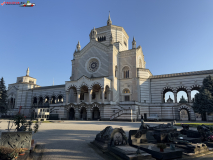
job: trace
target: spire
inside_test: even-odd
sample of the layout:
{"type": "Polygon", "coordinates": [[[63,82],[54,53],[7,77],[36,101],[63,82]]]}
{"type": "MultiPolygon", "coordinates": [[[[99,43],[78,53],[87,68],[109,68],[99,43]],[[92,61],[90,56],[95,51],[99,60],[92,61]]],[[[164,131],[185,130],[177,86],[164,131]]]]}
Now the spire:
{"type": "Polygon", "coordinates": [[[54,77],[53,79],[53,87],[54,85],[54,77]]]}
{"type": "Polygon", "coordinates": [[[109,10],[109,14],[107,22],[107,26],[113,25],[112,24],[112,22],[110,16],[110,12],[109,10]]]}
{"type": "Polygon", "coordinates": [[[78,43],[76,47],[76,51],[80,51],[81,49],[80,42],[78,40],[78,43]]]}
{"type": "Polygon", "coordinates": [[[26,72],[26,76],[29,76],[29,71],[30,73],[29,68],[29,66],[26,72]]]}
{"type": "Polygon", "coordinates": [[[133,35],[132,47],[132,49],[135,49],[136,47],[136,42],[134,37],[133,35]]]}

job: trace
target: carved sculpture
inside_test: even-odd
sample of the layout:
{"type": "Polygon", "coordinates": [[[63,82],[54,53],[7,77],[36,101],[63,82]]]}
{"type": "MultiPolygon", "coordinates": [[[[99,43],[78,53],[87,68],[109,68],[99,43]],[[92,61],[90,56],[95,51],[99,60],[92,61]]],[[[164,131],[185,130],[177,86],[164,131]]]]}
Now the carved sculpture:
{"type": "Polygon", "coordinates": [[[187,131],[189,130],[189,125],[187,124],[182,124],[183,129],[179,132],[182,133],[180,134],[187,135],[187,131]]]}
{"type": "Polygon", "coordinates": [[[111,126],[107,126],[106,128],[96,135],[95,141],[102,142],[100,143],[108,144],[110,146],[122,145],[126,145],[127,143],[127,138],[125,133],[122,128],[117,128],[113,129],[111,126]]]}
{"type": "Polygon", "coordinates": [[[209,127],[205,125],[201,124],[203,125],[198,126],[197,129],[200,134],[203,141],[213,141],[213,133],[211,132],[209,127]]]}
{"type": "Polygon", "coordinates": [[[30,150],[32,137],[32,132],[2,132],[1,137],[1,145],[7,147],[15,149],[16,148],[29,148],[30,150]]]}

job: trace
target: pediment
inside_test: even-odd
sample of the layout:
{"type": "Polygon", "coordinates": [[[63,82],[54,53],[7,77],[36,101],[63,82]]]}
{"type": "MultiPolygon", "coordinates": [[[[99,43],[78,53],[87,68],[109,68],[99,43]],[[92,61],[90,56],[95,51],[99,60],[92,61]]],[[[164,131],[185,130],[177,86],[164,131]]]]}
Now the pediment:
{"type": "Polygon", "coordinates": [[[13,86],[9,88],[8,91],[8,92],[17,91],[19,89],[15,86],[13,86]]]}
{"type": "Polygon", "coordinates": [[[90,78],[84,75],[80,77],[77,81],[82,81],[86,80],[89,81],[90,79],[90,78]]]}
{"type": "Polygon", "coordinates": [[[99,49],[103,51],[105,54],[108,50],[108,46],[105,45],[99,42],[92,40],[94,41],[90,41],[80,52],[76,52],[74,55],[75,58],[80,58],[81,57],[92,48],[94,47],[99,49]]]}

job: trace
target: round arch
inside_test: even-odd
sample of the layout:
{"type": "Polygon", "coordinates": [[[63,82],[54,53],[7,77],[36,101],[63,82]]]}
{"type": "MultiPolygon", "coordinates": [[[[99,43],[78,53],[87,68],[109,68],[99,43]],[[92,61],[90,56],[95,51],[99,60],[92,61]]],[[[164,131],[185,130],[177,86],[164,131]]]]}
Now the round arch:
{"type": "MultiPolygon", "coordinates": [[[[177,94],[177,98],[178,96],[179,98],[178,93],[181,94],[178,92],[182,91],[185,92],[185,94],[187,97],[186,96],[188,104],[189,102],[189,94],[188,90],[189,90],[187,87],[183,86],[179,86],[176,88],[177,94]]],[[[181,95],[183,96],[184,93],[181,95]]],[[[179,102],[179,100],[176,101],[179,102]]]]}
{"type": "Polygon", "coordinates": [[[165,100],[165,94],[168,92],[172,92],[174,97],[174,89],[171,87],[167,87],[169,86],[165,87],[164,87],[161,93],[162,97],[162,103],[163,103],[167,102],[165,100]]]}
{"type": "Polygon", "coordinates": [[[190,107],[185,105],[182,105],[178,108],[179,118],[181,121],[181,117],[183,121],[184,119],[185,121],[186,117],[188,117],[189,122],[192,118],[191,116],[192,116],[191,112],[191,108],[190,107]],[[183,117],[182,118],[181,116],[181,112],[182,114],[183,117]]]}
{"type": "Polygon", "coordinates": [[[69,110],[68,115],[68,119],[71,120],[75,120],[75,108],[74,107],[70,107],[69,110]]]}

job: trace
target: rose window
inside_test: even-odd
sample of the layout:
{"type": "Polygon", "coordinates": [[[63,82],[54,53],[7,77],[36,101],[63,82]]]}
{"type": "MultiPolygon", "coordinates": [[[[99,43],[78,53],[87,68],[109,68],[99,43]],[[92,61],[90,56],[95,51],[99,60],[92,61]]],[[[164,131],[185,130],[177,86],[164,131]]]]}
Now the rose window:
{"type": "Polygon", "coordinates": [[[89,72],[93,72],[97,71],[97,70],[99,66],[99,61],[96,59],[91,59],[88,64],[88,68],[87,66],[89,72]]]}

